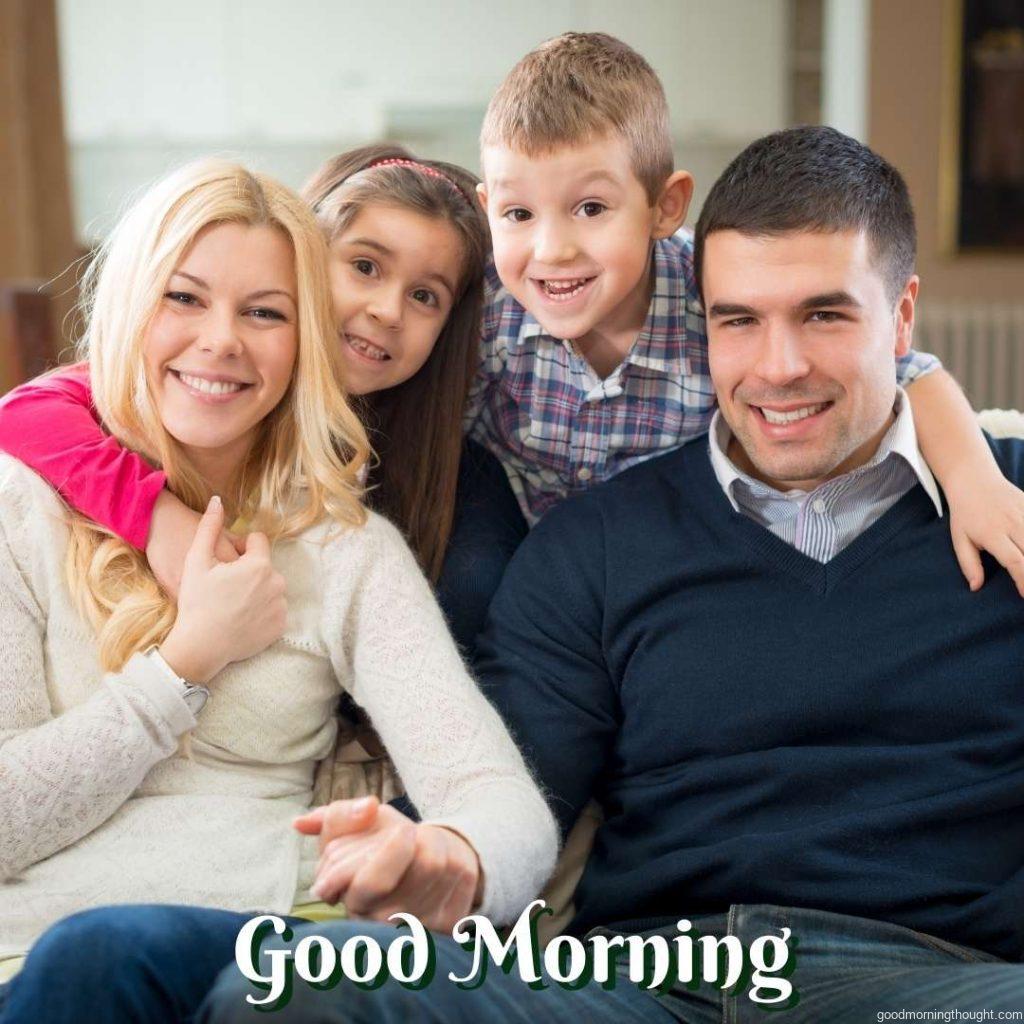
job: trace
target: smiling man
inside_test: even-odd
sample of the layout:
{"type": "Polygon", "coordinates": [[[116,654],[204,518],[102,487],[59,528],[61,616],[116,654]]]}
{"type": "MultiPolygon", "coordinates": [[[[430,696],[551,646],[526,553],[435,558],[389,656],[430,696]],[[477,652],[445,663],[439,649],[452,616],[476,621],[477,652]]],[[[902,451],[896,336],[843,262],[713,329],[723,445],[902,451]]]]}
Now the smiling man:
{"type": "Polygon", "coordinates": [[[831,232],[799,231],[779,236],[754,236],[735,230],[718,230],[705,240],[705,257],[711,270],[703,277],[713,335],[711,366],[720,408],[732,432],[728,454],[739,466],[777,488],[805,490],[856,469],[871,457],[894,422],[895,381],[880,356],[908,352],[918,279],[910,277],[894,305],[875,266],[871,239],[864,228],[831,232]]]}
{"type": "MultiPolygon", "coordinates": [[[[493,606],[478,672],[535,766],[565,833],[594,794],[606,812],[576,896],[574,931],[671,932],[680,917],[696,921],[698,930],[744,942],[789,926],[798,942],[793,982],[801,1001],[780,1016],[784,1021],[863,1021],[889,1009],[1019,1009],[1024,992],[1024,607],[1008,574],[987,563],[988,583],[976,594],[964,586],[946,536],[944,499],[918,451],[912,412],[894,376],[894,358],[910,349],[917,289],[914,216],[903,178],[873,151],[829,128],[811,127],[776,133],[749,146],[715,183],[695,234],[696,268],[708,319],[710,367],[720,405],[709,434],[558,507],[535,528],[513,560],[493,606]]],[[[764,1012],[741,995],[680,988],[657,1003],[685,1021],[761,1020],[764,1012]]],[[[1024,482],[1024,443],[991,440],[998,463],[1017,486],[1024,482]]]]}
{"type": "Polygon", "coordinates": [[[885,361],[909,352],[919,283],[914,271],[915,224],[908,194],[898,173],[870,151],[828,129],[799,129],[762,139],[728,170],[709,197],[696,236],[697,271],[708,315],[710,365],[720,411],[712,422],[710,452],[714,473],[733,506],[818,561],[826,562],[919,482],[942,517],[942,504],[933,478],[918,450],[911,412],[885,361]]]}

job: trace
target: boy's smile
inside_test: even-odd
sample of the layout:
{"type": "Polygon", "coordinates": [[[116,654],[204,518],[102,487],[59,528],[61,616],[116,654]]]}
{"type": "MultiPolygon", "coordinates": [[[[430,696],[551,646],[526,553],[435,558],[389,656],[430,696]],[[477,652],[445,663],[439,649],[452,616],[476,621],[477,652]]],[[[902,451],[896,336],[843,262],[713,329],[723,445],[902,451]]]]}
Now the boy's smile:
{"type": "Polygon", "coordinates": [[[651,206],[646,191],[634,172],[626,142],[614,132],[604,136],[533,156],[501,146],[486,146],[482,155],[486,184],[478,188],[490,221],[496,269],[505,286],[553,338],[571,339],[589,360],[593,351],[613,346],[621,362],[644,323],[649,305],[652,241],[676,231],[683,216],[667,224],[659,206],[651,206]]]}

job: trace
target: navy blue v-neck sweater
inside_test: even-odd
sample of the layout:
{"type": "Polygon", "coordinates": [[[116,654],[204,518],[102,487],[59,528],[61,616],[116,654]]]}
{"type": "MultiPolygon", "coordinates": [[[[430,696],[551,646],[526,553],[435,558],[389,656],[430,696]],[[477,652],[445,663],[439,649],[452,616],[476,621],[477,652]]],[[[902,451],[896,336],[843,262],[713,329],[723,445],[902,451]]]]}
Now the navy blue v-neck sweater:
{"type": "MultiPolygon", "coordinates": [[[[482,682],[532,762],[565,830],[594,793],[607,815],[577,894],[574,931],[615,922],[641,923],[723,910],[733,903],[803,906],[894,922],[1013,960],[1024,956],[1024,605],[1007,573],[986,557],[987,583],[970,594],[954,557],[947,525],[918,485],[828,564],[818,564],[731,508],[710,466],[706,438],[633,469],[552,511],[531,533],[513,560],[494,604],[478,665],[482,682]]],[[[1007,477],[1024,485],[1024,443],[991,442],[1007,477]]]]}

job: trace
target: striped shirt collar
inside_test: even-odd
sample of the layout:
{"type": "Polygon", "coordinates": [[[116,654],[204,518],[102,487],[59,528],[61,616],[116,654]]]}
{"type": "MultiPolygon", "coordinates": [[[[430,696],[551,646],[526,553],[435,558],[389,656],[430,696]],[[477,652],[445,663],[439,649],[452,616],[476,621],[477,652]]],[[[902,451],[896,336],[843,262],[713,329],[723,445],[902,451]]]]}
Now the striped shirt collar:
{"type": "MultiPolygon", "coordinates": [[[[866,473],[885,462],[890,457],[902,458],[912,471],[930,498],[940,519],[944,513],[936,481],[919,451],[911,407],[902,388],[898,387],[894,408],[896,419],[881,441],[875,455],[864,465],[837,479],[842,479],[866,473]]],[[[780,491],[740,471],[726,453],[732,433],[720,410],[715,411],[709,433],[710,458],[716,477],[734,510],[741,512],[735,493],[736,487],[743,483],[751,499],[801,501],[811,493],[797,489],[780,491]]],[[[829,486],[831,480],[820,486],[829,486]]]]}

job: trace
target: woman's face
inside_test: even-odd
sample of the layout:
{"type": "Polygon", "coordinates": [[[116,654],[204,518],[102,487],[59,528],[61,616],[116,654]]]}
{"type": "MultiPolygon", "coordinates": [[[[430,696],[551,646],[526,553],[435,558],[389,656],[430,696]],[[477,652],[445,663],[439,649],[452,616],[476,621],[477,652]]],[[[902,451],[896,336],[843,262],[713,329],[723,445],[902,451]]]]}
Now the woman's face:
{"type": "Polygon", "coordinates": [[[375,203],[366,205],[330,246],[330,280],[341,338],[346,384],[352,394],[367,394],[395,386],[411,378],[426,362],[452,309],[462,273],[462,246],[457,231],[446,221],[390,205],[375,203]]]}
{"type": "Polygon", "coordinates": [[[244,459],[261,420],[279,403],[289,386],[296,359],[298,342],[295,268],[292,247],[285,235],[272,227],[222,223],[205,227],[185,252],[166,285],[164,294],[144,338],[144,361],[156,405],[165,429],[187,449],[192,460],[216,489],[226,487],[244,459]]]}

